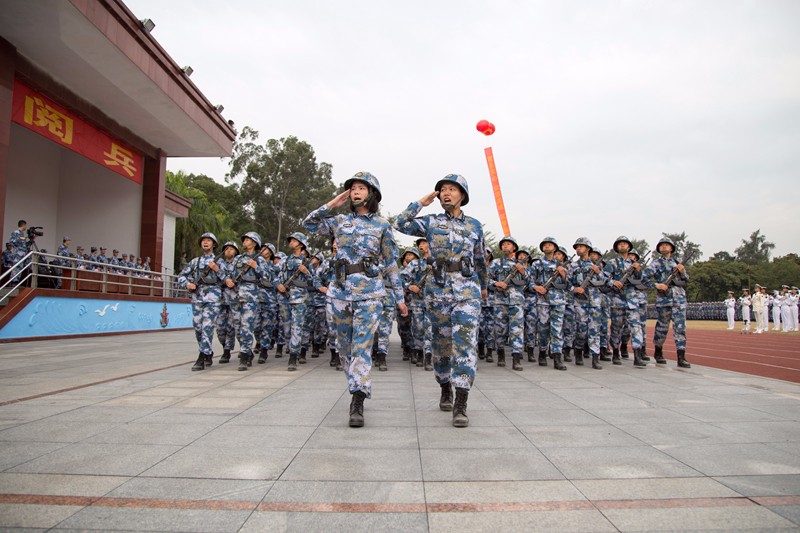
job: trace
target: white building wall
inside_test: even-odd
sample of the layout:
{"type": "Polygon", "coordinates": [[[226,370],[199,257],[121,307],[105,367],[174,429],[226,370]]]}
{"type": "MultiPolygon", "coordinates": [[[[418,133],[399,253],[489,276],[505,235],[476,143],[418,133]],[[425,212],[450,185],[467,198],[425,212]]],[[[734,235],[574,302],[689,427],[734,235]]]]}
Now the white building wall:
{"type": "Polygon", "coordinates": [[[162,262],[164,267],[168,273],[173,273],[174,263],[175,232],[176,230],[176,218],[171,212],[165,212],[164,218],[163,235],[162,262]]]}

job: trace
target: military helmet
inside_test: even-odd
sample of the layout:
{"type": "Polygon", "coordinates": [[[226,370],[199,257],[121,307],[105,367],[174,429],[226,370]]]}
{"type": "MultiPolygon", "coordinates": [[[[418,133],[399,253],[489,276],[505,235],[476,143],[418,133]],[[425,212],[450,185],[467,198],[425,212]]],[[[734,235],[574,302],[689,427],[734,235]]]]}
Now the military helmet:
{"type": "Polygon", "coordinates": [[[416,239],[414,242],[415,247],[419,248],[420,243],[423,242],[427,243],[427,239],[424,237],[423,237],[416,239]]]}
{"type": "Polygon", "coordinates": [[[641,257],[641,256],[638,251],[634,248],[633,248],[627,253],[630,255],[635,255],[637,260],[638,261],[641,257]]]}
{"type": "Polygon", "coordinates": [[[668,237],[664,237],[658,241],[656,248],[657,251],[662,243],[666,243],[670,245],[671,247],[671,252],[674,253],[676,249],[676,246],[673,240],[668,237]]]}
{"type": "Polygon", "coordinates": [[[618,253],[617,247],[620,242],[627,242],[629,246],[629,249],[633,248],[633,246],[632,242],[627,236],[621,235],[614,242],[613,246],[613,250],[618,253]]]}
{"type": "Polygon", "coordinates": [[[544,252],[543,248],[543,244],[547,243],[548,242],[554,244],[554,245],[557,251],[559,247],[559,246],[555,237],[550,236],[546,236],[540,243],[539,247],[540,251],[544,252]]]}
{"type": "Polygon", "coordinates": [[[590,252],[593,248],[593,246],[591,242],[588,238],[584,237],[578,237],[572,247],[576,249],[578,245],[583,245],[588,247],[590,252]]]}
{"type": "Polygon", "coordinates": [[[493,260],[494,256],[492,249],[488,247],[485,247],[485,251],[484,249],[485,255],[489,255],[493,260]]]}
{"type": "Polygon", "coordinates": [[[515,248],[514,251],[515,252],[519,251],[519,246],[517,242],[512,236],[508,235],[509,236],[504,236],[499,242],[499,246],[500,246],[502,250],[502,246],[503,242],[509,242],[513,244],[515,248]]]}
{"type": "Polygon", "coordinates": [[[364,183],[373,189],[373,190],[378,202],[381,202],[382,196],[379,181],[375,176],[368,172],[358,172],[344,182],[344,190],[349,190],[354,182],[359,181],[364,183]]]}
{"type": "Polygon", "coordinates": [[[215,249],[218,244],[218,241],[215,235],[211,232],[204,232],[200,237],[197,244],[201,244],[204,238],[208,238],[212,240],[213,242],[213,246],[215,249]]]}
{"type": "Polygon", "coordinates": [[[276,257],[281,260],[285,260],[287,257],[287,255],[283,252],[281,251],[276,253],[276,257]]]}
{"type": "Polygon", "coordinates": [[[416,256],[418,260],[419,259],[421,258],[421,253],[418,248],[414,247],[409,247],[411,248],[406,249],[403,255],[404,258],[406,254],[412,253],[411,254],[416,256]]]}
{"type": "Polygon", "coordinates": [[[562,247],[564,246],[559,246],[557,249],[558,252],[560,252],[564,254],[565,260],[569,258],[569,254],[567,252],[566,248],[562,247]]]}
{"type": "Polygon", "coordinates": [[[241,241],[243,242],[245,238],[249,238],[255,242],[257,248],[261,248],[261,238],[259,234],[255,232],[251,231],[252,232],[248,232],[241,236],[241,241]]]}
{"type": "Polygon", "coordinates": [[[240,251],[240,250],[237,244],[233,241],[228,241],[224,243],[222,250],[224,252],[226,248],[231,247],[235,250],[238,255],[240,251]]]}
{"type": "Polygon", "coordinates": [[[440,191],[442,187],[445,183],[450,182],[455,184],[459,186],[463,193],[464,197],[461,203],[462,207],[468,204],[469,198],[469,190],[467,182],[463,176],[456,174],[449,174],[438,181],[435,186],[436,192],[440,191]]]}
{"type": "Polygon", "coordinates": [[[261,246],[267,248],[271,251],[273,259],[275,256],[276,258],[277,251],[275,247],[272,243],[267,243],[261,246]]]}
{"type": "Polygon", "coordinates": [[[520,255],[524,253],[525,255],[526,253],[529,258],[532,255],[529,249],[520,249],[516,251],[515,256],[518,259],[520,255]]]}
{"type": "Polygon", "coordinates": [[[308,241],[306,237],[303,233],[299,232],[294,232],[285,239],[287,243],[292,239],[296,240],[301,244],[304,249],[308,250],[308,241]]]}

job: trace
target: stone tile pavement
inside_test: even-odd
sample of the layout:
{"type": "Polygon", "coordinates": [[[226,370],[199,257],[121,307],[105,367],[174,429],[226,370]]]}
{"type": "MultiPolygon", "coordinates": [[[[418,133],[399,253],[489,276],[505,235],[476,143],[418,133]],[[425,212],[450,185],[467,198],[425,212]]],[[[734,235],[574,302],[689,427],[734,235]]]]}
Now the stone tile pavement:
{"type": "Polygon", "coordinates": [[[528,363],[523,372],[482,364],[469,403],[470,428],[453,429],[450,414],[438,410],[438,390],[431,372],[401,362],[397,348],[391,351],[388,372],[374,372],[373,399],[366,401],[364,429],[347,428],[349,398],[342,373],[329,368],[326,357],[311,360],[296,373],[286,372],[286,357],[238,373],[235,364],[215,365],[201,372],[189,371],[196,354],[193,332],[182,331],[85,339],[0,344],[0,529],[30,531],[465,531],[800,531],[800,385],[698,366],[634,369],[631,363],[598,371],[571,365],[566,373],[528,363]]]}

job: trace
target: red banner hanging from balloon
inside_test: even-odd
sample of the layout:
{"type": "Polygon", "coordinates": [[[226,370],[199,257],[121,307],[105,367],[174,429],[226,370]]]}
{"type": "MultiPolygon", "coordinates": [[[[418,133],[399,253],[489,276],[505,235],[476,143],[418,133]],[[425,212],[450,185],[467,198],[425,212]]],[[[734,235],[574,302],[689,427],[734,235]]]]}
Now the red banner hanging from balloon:
{"type": "Polygon", "coordinates": [[[489,171],[493,191],[496,203],[496,205],[504,236],[510,235],[510,231],[503,200],[494,158],[492,148],[488,146],[485,150],[485,155],[489,171]]]}

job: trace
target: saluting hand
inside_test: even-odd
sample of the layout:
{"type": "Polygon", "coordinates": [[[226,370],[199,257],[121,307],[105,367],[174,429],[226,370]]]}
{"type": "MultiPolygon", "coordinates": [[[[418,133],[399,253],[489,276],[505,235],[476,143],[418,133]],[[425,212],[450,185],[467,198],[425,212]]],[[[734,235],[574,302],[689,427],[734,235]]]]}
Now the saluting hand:
{"type": "Polygon", "coordinates": [[[350,191],[349,189],[337,195],[334,199],[330,201],[326,204],[328,208],[334,208],[342,206],[346,204],[349,199],[350,191]]]}
{"type": "Polygon", "coordinates": [[[434,199],[438,197],[439,193],[438,191],[434,191],[434,192],[428,194],[419,199],[419,203],[423,206],[429,206],[434,200],[434,199]]]}

